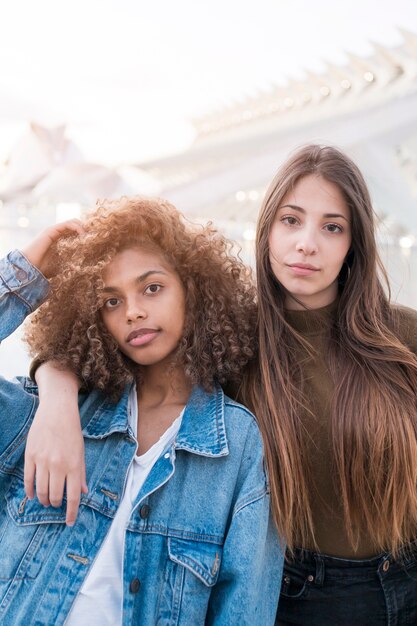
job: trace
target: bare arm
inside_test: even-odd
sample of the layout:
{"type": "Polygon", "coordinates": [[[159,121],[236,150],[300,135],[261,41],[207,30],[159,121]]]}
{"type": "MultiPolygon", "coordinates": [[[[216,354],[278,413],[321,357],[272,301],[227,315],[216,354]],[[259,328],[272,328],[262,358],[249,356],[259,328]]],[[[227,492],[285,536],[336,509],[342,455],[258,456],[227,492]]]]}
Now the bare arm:
{"type": "MultiPolygon", "coordinates": [[[[68,371],[64,371],[52,363],[44,363],[37,369],[36,380],[39,390],[39,407],[28,435],[25,457],[24,479],[26,492],[29,498],[34,498],[34,483],[36,475],[36,493],[40,502],[46,506],[61,506],[65,484],[67,496],[67,510],[66,521],[69,526],[75,522],[78,510],[81,492],[87,493],[85,473],[84,444],[81,431],[78,407],[78,396],[79,382],[75,375],[68,371]]],[[[29,244],[21,250],[29,262],[49,278],[55,273],[51,262],[51,248],[62,237],[70,235],[82,235],[84,231],[82,224],[78,219],[72,219],[52,226],[44,230],[29,244]]]]}
{"type": "Polygon", "coordinates": [[[77,516],[81,493],[88,493],[85,471],[84,442],[81,429],[78,402],[79,380],[71,371],[61,369],[52,362],[41,364],[36,373],[36,381],[38,385],[40,403],[28,436],[25,457],[24,481],[26,493],[31,500],[34,496],[34,480],[36,474],[36,494],[40,502],[46,506],[50,505],[57,507],[61,505],[65,486],[66,486],[67,503],[66,524],[73,525],[77,516]]]}

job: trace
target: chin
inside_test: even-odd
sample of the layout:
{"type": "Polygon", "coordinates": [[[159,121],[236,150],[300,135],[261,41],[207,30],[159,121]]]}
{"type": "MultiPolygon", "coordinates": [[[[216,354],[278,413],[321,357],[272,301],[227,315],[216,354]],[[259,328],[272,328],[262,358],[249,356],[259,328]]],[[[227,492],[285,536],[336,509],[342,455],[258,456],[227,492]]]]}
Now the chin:
{"type": "Polygon", "coordinates": [[[302,291],[295,292],[293,291],[294,292],[289,292],[292,297],[300,299],[305,298],[313,298],[317,297],[317,293],[316,292],[302,291]]]}

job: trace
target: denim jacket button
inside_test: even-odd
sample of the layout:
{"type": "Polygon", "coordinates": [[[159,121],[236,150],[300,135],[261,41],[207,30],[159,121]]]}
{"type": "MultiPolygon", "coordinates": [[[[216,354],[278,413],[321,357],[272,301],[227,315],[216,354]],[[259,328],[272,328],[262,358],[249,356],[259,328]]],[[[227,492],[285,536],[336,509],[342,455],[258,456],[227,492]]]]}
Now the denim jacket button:
{"type": "Polygon", "coordinates": [[[15,273],[16,278],[21,282],[22,282],[27,279],[28,276],[26,271],[20,268],[16,268],[15,273]]]}
{"type": "Polygon", "coordinates": [[[139,591],[141,583],[140,582],[138,578],[135,578],[131,580],[129,587],[130,592],[135,594],[136,593],[139,591]]]}
{"type": "Polygon", "coordinates": [[[150,512],[150,508],[148,505],[144,504],[140,509],[139,513],[141,518],[144,519],[148,518],[150,512]]]}
{"type": "Polygon", "coordinates": [[[387,572],[390,566],[390,563],[388,559],[383,563],[383,567],[382,568],[384,572],[387,572]]]}

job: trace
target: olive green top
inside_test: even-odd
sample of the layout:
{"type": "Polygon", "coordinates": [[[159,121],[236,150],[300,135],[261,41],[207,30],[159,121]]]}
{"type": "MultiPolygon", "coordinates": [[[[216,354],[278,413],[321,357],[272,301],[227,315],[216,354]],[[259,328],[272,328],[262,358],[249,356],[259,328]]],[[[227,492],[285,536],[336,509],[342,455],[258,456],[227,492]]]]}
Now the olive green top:
{"type": "MultiPolygon", "coordinates": [[[[361,536],[358,550],[354,551],[348,540],[343,519],[341,500],[341,495],[334,480],[335,472],[330,434],[330,406],[333,390],[332,377],[325,359],[327,335],[336,315],[337,301],[321,309],[310,311],[286,311],[286,318],[290,325],[301,334],[314,348],[315,354],[309,359],[304,359],[305,395],[312,414],[306,412],[302,419],[305,425],[306,443],[311,465],[311,471],[308,476],[309,491],[312,495],[312,509],[317,543],[321,553],[349,559],[364,559],[372,557],[380,552],[373,542],[371,536],[364,531],[361,536]]],[[[399,313],[399,338],[417,354],[417,311],[404,307],[396,307],[399,313]]],[[[293,356],[301,363],[301,354],[293,356]]],[[[313,549],[313,546],[305,545],[305,549],[313,549]]]]}

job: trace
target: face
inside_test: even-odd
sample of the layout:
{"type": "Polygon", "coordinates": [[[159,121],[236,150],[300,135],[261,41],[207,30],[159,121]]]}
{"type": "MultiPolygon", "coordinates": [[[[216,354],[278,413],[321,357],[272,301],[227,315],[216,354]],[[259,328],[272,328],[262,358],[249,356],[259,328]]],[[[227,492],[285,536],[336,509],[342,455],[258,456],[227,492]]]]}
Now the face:
{"type": "Polygon", "coordinates": [[[331,303],[336,298],[338,290],[338,276],[351,244],[351,218],[349,209],[338,187],[319,176],[313,174],[303,177],[284,198],[276,214],[269,238],[269,254],[271,266],[275,276],[287,293],[285,305],[289,309],[301,309],[305,307],[312,309],[323,307],[331,303]]]}
{"type": "Polygon", "coordinates": [[[146,366],[153,366],[168,361],[176,350],[183,333],[185,314],[185,292],[179,276],[160,254],[139,248],[131,248],[118,253],[105,270],[103,277],[105,285],[104,292],[105,300],[101,310],[102,319],[107,329],[115,339],[121,351],[135,363],[146,366]]]}

